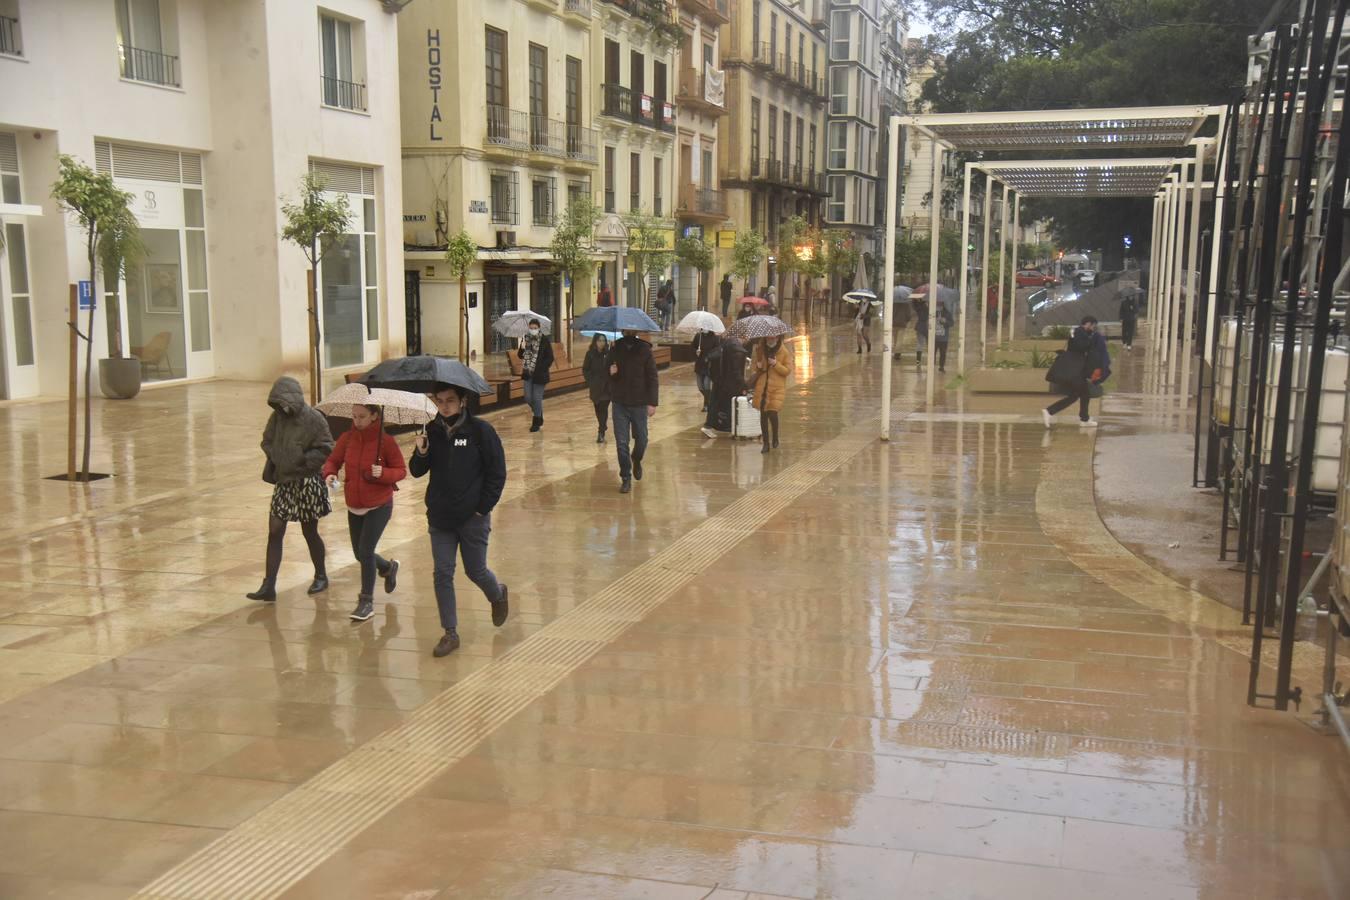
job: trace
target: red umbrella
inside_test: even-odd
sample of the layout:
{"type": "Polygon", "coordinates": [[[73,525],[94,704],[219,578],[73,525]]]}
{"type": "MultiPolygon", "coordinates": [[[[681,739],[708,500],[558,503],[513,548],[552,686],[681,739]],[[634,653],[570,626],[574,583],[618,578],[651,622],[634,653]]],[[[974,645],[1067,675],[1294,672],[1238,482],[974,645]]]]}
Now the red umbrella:
{"type": "Polygon", "coordinates": [[[745,296],[740,299],[739,303],[743,305],[762,306],[770,306],[771,304],[769,300],[756,296],[745,296]]]}

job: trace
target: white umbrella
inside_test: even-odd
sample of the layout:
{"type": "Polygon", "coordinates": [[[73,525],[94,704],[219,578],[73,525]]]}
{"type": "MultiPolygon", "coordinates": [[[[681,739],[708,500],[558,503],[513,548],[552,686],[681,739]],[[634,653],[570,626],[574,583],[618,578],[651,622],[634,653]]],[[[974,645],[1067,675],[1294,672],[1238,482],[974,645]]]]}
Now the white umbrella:
{"type": "Polygon", "coordinates": [[[316,408],[326,416],[350,419],[352,405],[375,405],[381,407],[383,423],[393,425],[424,425],[434,419],[437,411],[431,400],[425,395],[390,389],[368,387],[360,383],[349,383],[341,386],[326,396],[316,408]]]}
{"type": "Polygon", "coordinates": [[[715,333],[721,333],[725,331],[725,326],[721,319],[713,313],[703,310],[695,310],[683,317],[676,327],[674,331],[688,333],[697,333],[701,331],[707,331],[715,333]]]}
{"type": "Polygon", "coordinates": [[[865,289],[858,289],[844,294],[842,299],[848,303],[855,304],[865,301],[876,303],[877,298],[873,291],[865,289]]]}
{"type": "Polygon", "coordinates": [[[543,334],[551,334],[551,320],[543,315],[527,310],[512,310],[504,313],[492,323],[493,330],[506,337],[516,339],[524,338],[528,333],[529,325],[533,322],[539,322],[543,334]]]}

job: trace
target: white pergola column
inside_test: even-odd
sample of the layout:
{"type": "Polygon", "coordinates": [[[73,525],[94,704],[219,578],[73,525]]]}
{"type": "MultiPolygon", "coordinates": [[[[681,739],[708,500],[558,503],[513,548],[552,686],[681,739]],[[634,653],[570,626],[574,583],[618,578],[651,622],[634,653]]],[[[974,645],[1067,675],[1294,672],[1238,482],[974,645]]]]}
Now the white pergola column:
{"type": "Polygon", "coordinates": [[[1200,263],[1199,256],[1199,230],[1205,157],[1213,143],[1212,139],[1196,140],[1195,161],[1192,167],[1192,179],[1190,203],[1190,223],[1188,241],[1186,275],[1186,293],[1181,335],[1182,339],[1181,374],[1180,390],[1184,399],[1190,397],[1190,381],[1196,299],[1200,263]]]}
{"type": "Polygon", "coordinates": [[[995,337],[996,347],[1002,342],[1003,313],[1005,297],[1003,279],[1007,256],[1006,244],[1008,225],[1008,203],[1009,187],[1005,182],[1002,186],[1002,195],[1000,223],[1000,238],[998,284],[998,298],[996,306],[995,337]]]}
{"type": "Polygon", "coordinates": [[[961,217],[960,281],[959,292],[960,298],[957,370],[960,375],[964,376],[969,293],[969,223],[971,188],[973,169],[973,163],[966,163],[964,167],[964,178],[961,217]]]}
{"type": "MultiPolygon", "coordinates": [[[[1217,249],[1223,237],[1221,231],[1226,200],[1227,159],[1228,155],[1225,151],[1221,158],[1216,158],[1216,174],[1214,192],[1214,217],[1211,231],[1210,254],[1210,275],[1207,302],[1205,335],[1206,339],[1203,349],[1204,360],[1213,367],[1215,361],[1212,358],[1214,329],[1217,325],[1217,300],[1220,276],[1219,265],[1220,254],[1217,249]]],[[[1227,109],[1219,115],[1219,127],[1217,133],[1222,136],[1226,133],[1227,109]]],[[[1214,145],[1217,153],[1219,144],[1214,145]]]]}
{"type": "Polygon", "coordinates": [[[1190,181],[1192,165],[1188,159],[1180,163],[1181,175],[1174,189],[1175,207],[1173,241],[1173,276],[1171,282],[1171,299],[1169,303],[1169,350],[1167,370],[1167,382],[1169,389],[1176,386],[1177,367],[1179,350],[1178,345],[1182,299],[1183,258],[1185,247],[1186,208],[1187,190],[1190,181]]]}
{"type": "Polygon", "coordinates": [[[1150,339],[1156,340],[1156,300],[1158,293],[1160,271],[1162,196],[1156,193],[1153,198],[1153,210],[1150,240],[1149,259],[1149,274],[1145,313],[1148,325],[1150,339]]]}
{"type": "Polygon", "coordinates": [[[1015,337],[1016,324],[1019,318],[1016,294],[1017,289],[1016,274],[1020,268],[1020,204],[1021,196],[1019,192],[1014,199],[1014,209],[1012,239],[1011,244],[1012,250],[1010,270],[1010,294],[1008,324],[1008,339],[1010,343],[1015,337]]]}
{"type": "Polygon", "coordinates": [[[932,405],[935,395],[935,368],[934,357],[936,338],[934,326],[939,299],[938,282],[941,214],[942,202],[942,164],[945,153],[943,145],[935,140],[933,144],[932,187],[929,278],[927,295],[929,323],[926,353],[926,371],[927,375],[926,398],[928,405],[932,405]]]}
{"type": "Polygon", "coordinates": [[[981,287],[977,305],[979,310],[981,366],[986,363],[987,345],[987,301],[989,281],[989,257],[992,197],[995,183],[993,177],[986,170],[985,175],[985,189],[983,201],[983,239],[981,245],[981,287]]]}
{"type": "Polygon", "coordinates": [[[1156,359],[1159,366],[1164,367],[1169,354],[1168,335],[1167,331],[1172,275],[1172,261],[1175,205],[1174,201],[1175,195],[1173,188],[1176,177],[1175,172],[1164,186],[1162,266],[1156,335],[1159,349],[1156,359]]]}
{"type": "Polygon", "coordinates": [[[885,223],[883,318],[881,439],[888,442],[890,437],[894,306],[892,302],[895,284],[895,247],[898,152],[900,128],[899,117],[893,115],[888,122],[887,199],[885,223]]]}

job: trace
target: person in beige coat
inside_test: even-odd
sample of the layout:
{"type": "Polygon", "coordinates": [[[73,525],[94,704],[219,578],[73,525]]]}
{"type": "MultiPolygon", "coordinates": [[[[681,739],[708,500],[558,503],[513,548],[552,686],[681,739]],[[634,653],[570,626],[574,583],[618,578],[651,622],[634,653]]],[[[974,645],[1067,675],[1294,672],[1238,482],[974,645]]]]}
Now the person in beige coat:
{"type": "Polygon", "coordinates": [[[761,414],[762,422],[763,454],[779,446],[779,413],[784,402],[787,379],[791,372],[792,358],[781,337],[756,340],[751,359],[751,375],[752,379],[751,398],[752,404],[761,414]]]}

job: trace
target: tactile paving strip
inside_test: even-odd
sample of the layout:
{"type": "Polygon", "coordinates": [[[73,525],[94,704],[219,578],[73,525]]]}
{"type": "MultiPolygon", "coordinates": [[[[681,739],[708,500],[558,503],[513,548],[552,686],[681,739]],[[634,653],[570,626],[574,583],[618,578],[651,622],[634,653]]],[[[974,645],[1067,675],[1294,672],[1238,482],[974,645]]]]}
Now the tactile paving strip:
{"type": "Polygon", "coordinates": [[[826,477],[876,442],[876,424],[870,421],[831,440],[743,496],[568,613],[543,628],[502,657],[471,674],[417,709],[405,722],[365,744],[155,880],[135,897],[197,900],[277,897],[350,840],[453,764],[497,728],[545,693],[635,622],[647,615],[826,477]]]}

